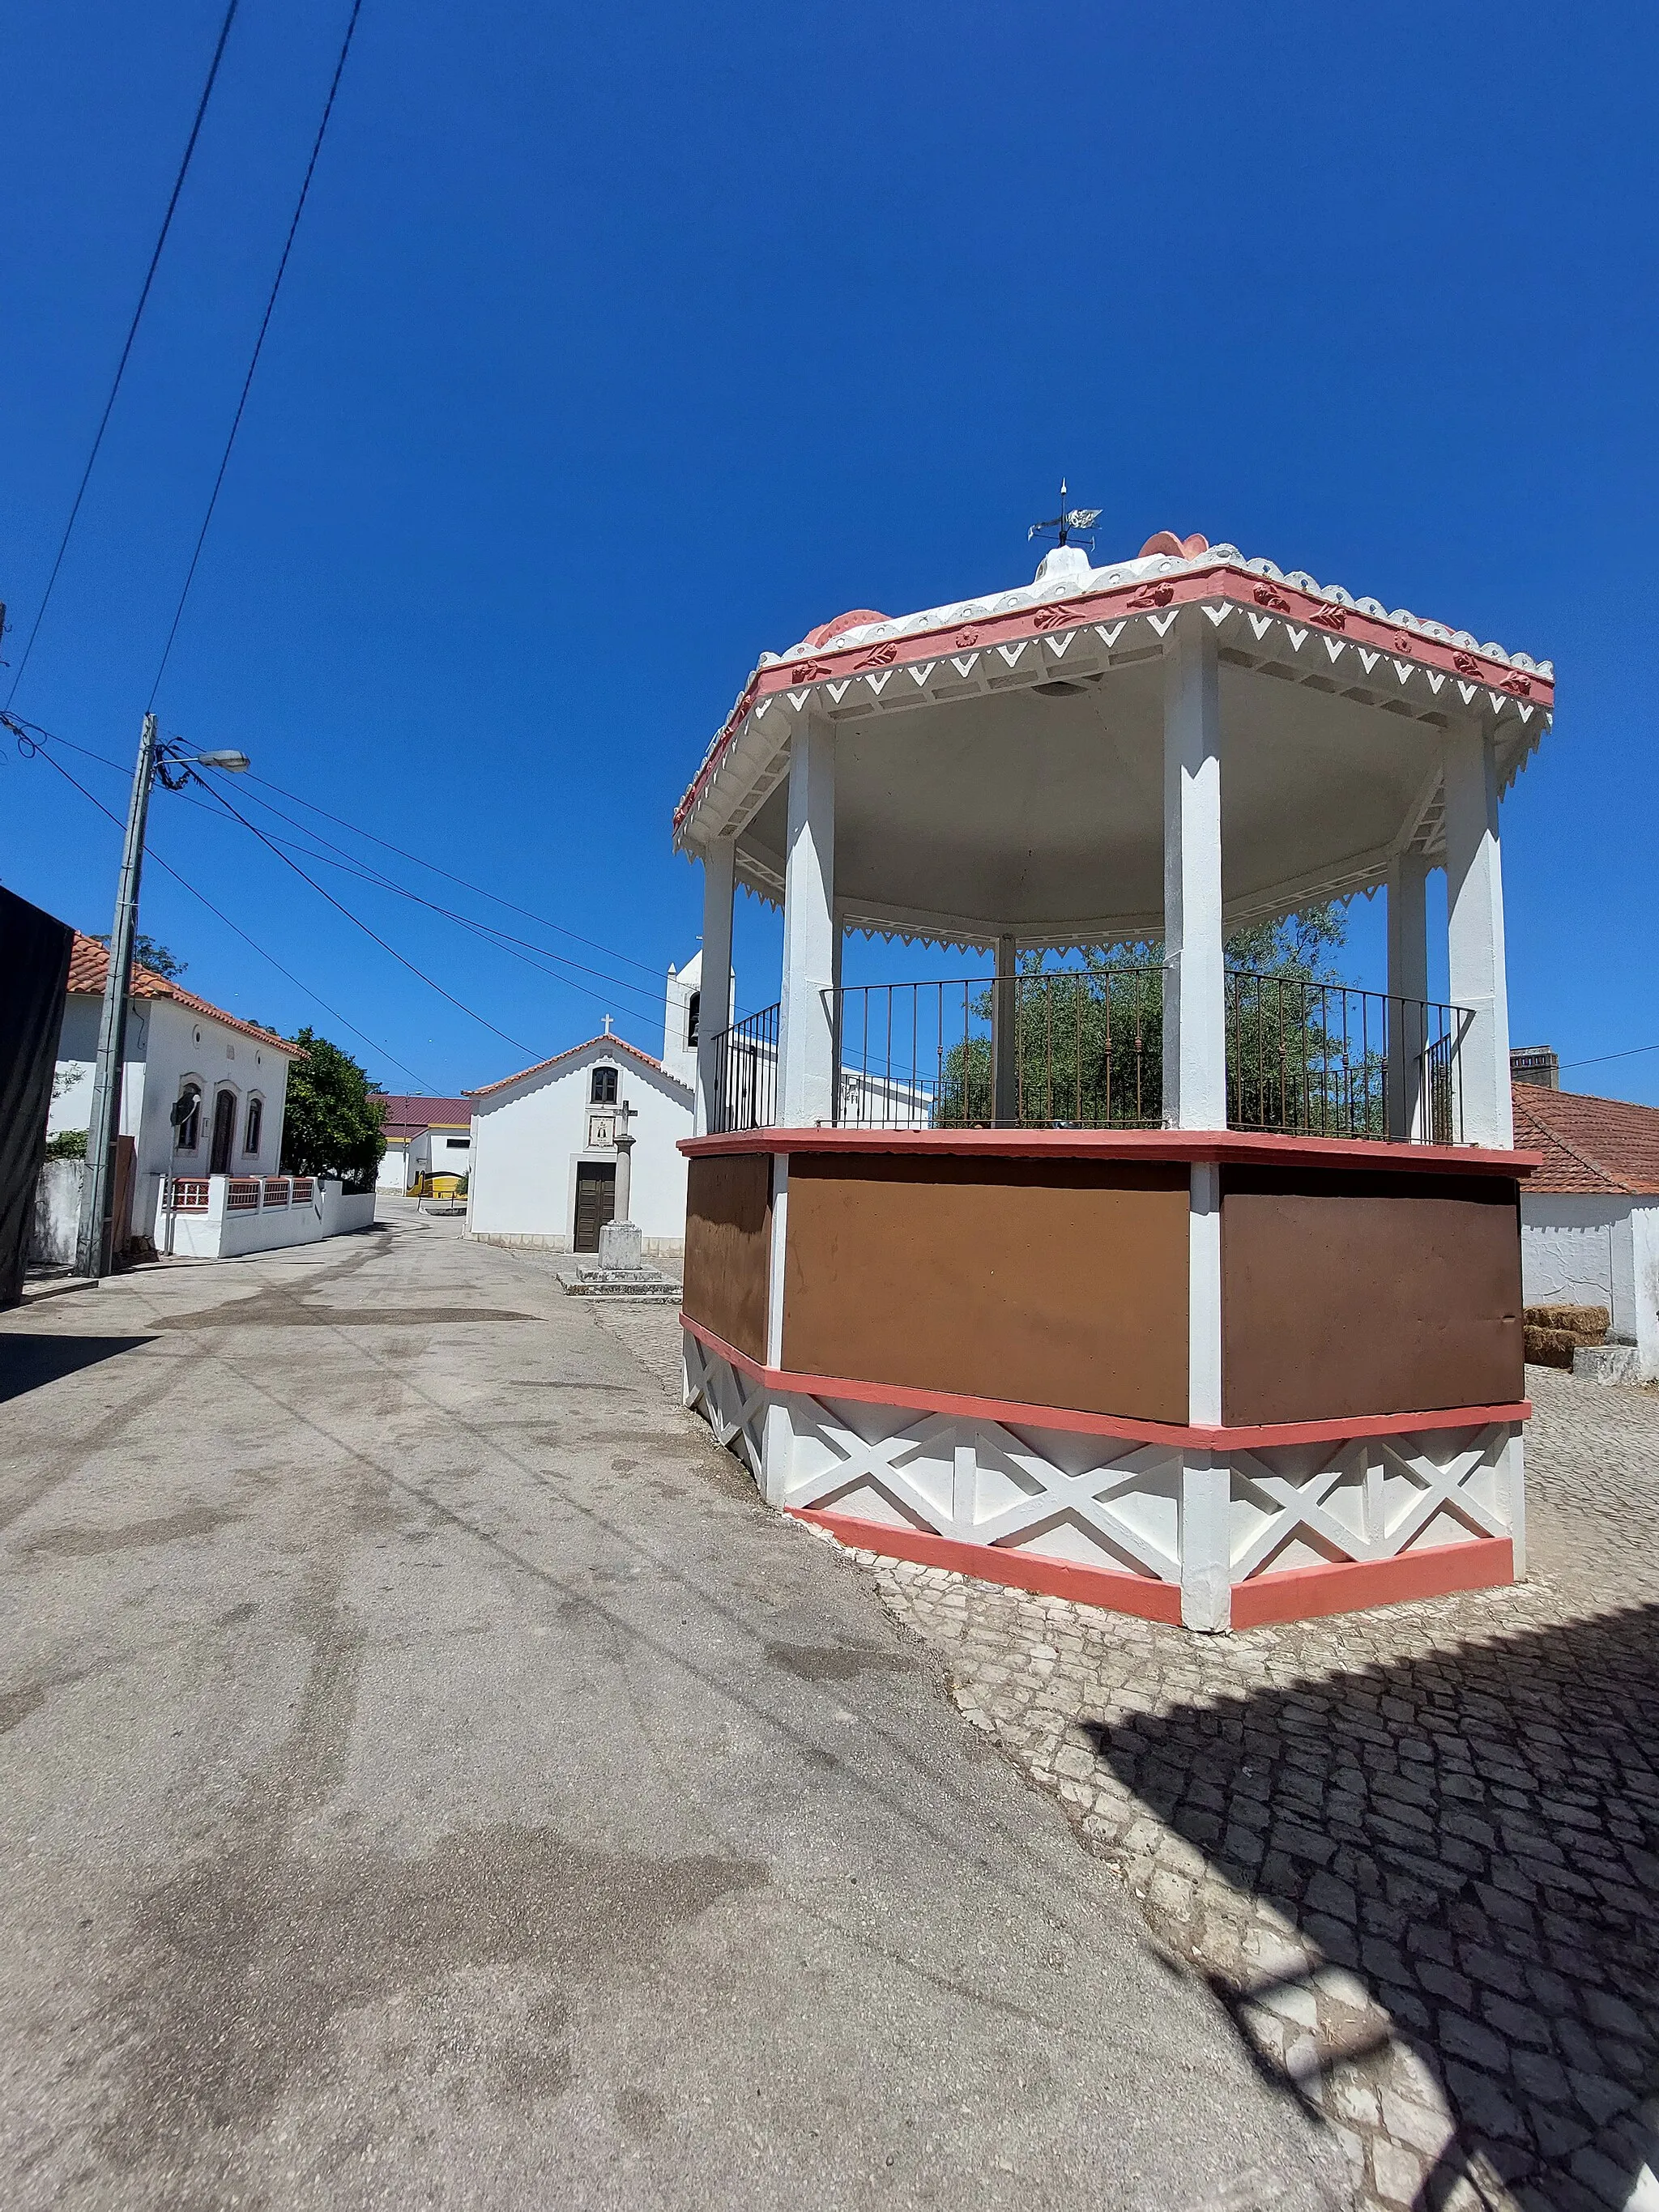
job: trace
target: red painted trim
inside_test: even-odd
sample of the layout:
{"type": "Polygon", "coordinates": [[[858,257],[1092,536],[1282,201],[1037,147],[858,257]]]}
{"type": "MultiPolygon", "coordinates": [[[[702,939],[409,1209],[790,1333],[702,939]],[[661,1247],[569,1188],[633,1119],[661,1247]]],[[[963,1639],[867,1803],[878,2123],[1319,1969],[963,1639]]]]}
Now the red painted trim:
{"type": "Polygon", "coordinates": [[[753,1153],[935,1154],[988,1158],[1087,1158],[1138,1162],[1212,1163],[1279,1166],[1298,1164],[1404,1171],[1529,1176],[1544,1164],[1541,1152],[1294,1136],[1240,1131],[995,1129],[928,1130],[767,1127],[678,1139],[678,1149],[689,1158],[753,1153]]]}
{"type": "Polygon", "coordinates": [[[1507,1539],[1483,1539],[1412,1552],[1386,1560],[1340,1563],[1267,1573],[1232,1586],[1231,1625],[1236,1629],[1329,1615],[1511,1583],[1515,1580],[1512,1542],[1507,1539]]]}
{"type": "Polygon", "coordinates": [[[1146,578],[1058,601],[1034,603],[1001,616],[974,617],[897,638],[839,647],[832,644],[755,672],[718,735],[702,768],[676,809],[673,827],[678,832],[720,764],[732,740],[757,698],[889,667],[897,667],[960,652],[985,651],[1132,615],[1167,611],[1184,604],[1228,599],[1244,610],[1313,629],[1496,691],[1523,683],[1526,700],[1548,714],[1553,705],[1553,679],[1486,659],[1452,641],[1437,640],[1222,561],[1178,576],[1146,578]],[[970,641],[958,647],[955,637],[965,629],[973,633],[970,641]]]}
{"type": "MultiPolygon", "coordinates": [[[[1482,1539],[1373,1562],[1345,1562],[1267,1574],[1231,1587],[1231,1625],[1235,1630],[1322,1617],[1510,1584],[1514,1581],[1512,1542],[1506,1539],[1482,1539]]],[[[1179,1585],[1004,1547],[973,1544],[911,1528],[829,1510],[789,1508],[790,1516],[826,1529],[845,1546],[958,1572],[974,1579],[1019,1588],[1174,1626],[1182,1620],[1179,1585]]]]}
{"type": "Polygon", "coordinates": [[[1181,1616],[1180,1586],[1128,1572],[1119,1572],[1006,1547],[973,1544],[902,1526],[817,1509],[787,1508],[790,1516],[826,1529],[845,1546],[960,1572],[982,1581],[994,1582],[1178,1626],[1181,1616]]]}
{"type": "Polygon", "coordinates": [[[1197,1426],[1158,1423],[1127,1417],[811,1374],[769,1367],[738,1350],[682,1310],[681,1325],[738,1372],[775,1393],[877,1405],[959,1418],[994,1421],[1005,1426],[1109,1437],[1136,1443],[1158,1443],[1216,1450],[1264,1449],[1298,1443],[1517,1424],[1531,1417],[1530,1401],[1493,1406],[1471,1406],[1250,1427],[1197,1426]]]}

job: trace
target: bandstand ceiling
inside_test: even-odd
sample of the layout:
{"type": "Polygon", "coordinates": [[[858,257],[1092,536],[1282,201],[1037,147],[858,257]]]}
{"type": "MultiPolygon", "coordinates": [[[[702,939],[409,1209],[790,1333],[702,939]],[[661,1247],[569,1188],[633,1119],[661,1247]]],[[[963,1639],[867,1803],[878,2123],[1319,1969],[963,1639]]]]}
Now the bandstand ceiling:
{"type": "Polygon", "coordinates": [[[1439,746],[1451,714],[1480,715],[1494,727],[1504,781],[1520,767],[1547,723],[1553,671],[1370,603],[1207,547],[1197,558],[1149,557],[1107,573],[1065,568],[1023,592],[892,623],[865,615],[855,628],[761,667],[681,809],[676,836],[685,848],[735,830],[739,880],[769,899],[781,895],[786,839],[789,732],[803,712],[823,715],[836,730],[836,901],[847,924],[963,944],[1011,927],[1028,941],[1106,943],[1162,933],[1164,639],[1185,601],[1213,628],[1219,662],[1224,896],[1231,925],[1365,889],[1383,878],[1392,854],[1408,847],[1439,857],[1439,746]]]}

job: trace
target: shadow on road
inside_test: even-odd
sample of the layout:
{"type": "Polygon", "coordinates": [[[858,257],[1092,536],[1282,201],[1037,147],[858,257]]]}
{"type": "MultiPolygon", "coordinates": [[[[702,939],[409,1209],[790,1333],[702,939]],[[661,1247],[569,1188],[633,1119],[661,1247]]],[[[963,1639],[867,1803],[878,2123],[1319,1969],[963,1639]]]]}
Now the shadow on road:
{"type": "MultiPolygon", "coordinates": [[[[1349,1990],[1355,2030],[1375,2007],[1440,2083],[1458,2136],[1434,2159],[1416,2203],[1438,2205],[1459,2183],[1499,2176],[1522,2204],[1550,2212],[1629,2203],[1647,2167],[1659,2172],[1653,2129],[1659,2058],[1659,1606],[1647,1605],[1571,1626],[1474,1642],[1353,1672],[1090,1728],[1099,1756],[1157,1817],[1203,1852],[1214,1875],[1278,1909],[1327,1964],[1272,1981],[1212,1977],[1260,2063],[1286,2070],[1250,2032],[1262,2011],[1311,2025],[1321,1982],[1349,1990]]],[[[1304,2044],[1301,2072],[1366,2056],[1365,2033],[1333,2050],[1322,2004],[1318,2050],[1304,2044]]]]}
{"type": "Polygon", "coordinates": [[[0,1403],[13,1399],[154,1341],[149,1334],[99,1336],[40,1332],[0,1334],[0,1403]]]}

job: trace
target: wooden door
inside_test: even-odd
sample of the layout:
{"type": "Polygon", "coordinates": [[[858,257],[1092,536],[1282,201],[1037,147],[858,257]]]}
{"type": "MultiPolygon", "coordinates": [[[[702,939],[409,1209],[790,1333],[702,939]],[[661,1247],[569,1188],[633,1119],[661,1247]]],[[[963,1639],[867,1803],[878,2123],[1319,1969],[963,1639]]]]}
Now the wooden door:
{"type": "Polygon", "coordinates": [[[211,1148],[210,1172],[216,1175],[229,1173],[236,1114],[236,1097],[230,1091],[220,1091],[216,1097],[211,1148]]]}
{"type": "Polygon", "coordinates": [[[573,1249],[578,1253],[595,1253],[599,1250],[600,1228],[614,1218],[616,1170],[613,1164],[578,1163],[573,1249]]]}

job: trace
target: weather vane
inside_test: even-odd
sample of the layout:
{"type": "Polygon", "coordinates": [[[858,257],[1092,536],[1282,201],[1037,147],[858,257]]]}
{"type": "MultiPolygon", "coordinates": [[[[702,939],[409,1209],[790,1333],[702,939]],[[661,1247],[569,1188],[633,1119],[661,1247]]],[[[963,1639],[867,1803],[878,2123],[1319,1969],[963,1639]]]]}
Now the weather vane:
{"type": "MultiPolygon", "coordinates": [[[[1028,540],[1047,536],[1050,532],[1057,533],[1057,544],[1063,547],[1069,544],[1073,534],[1090,532],[1103,510],[1082,508],[1067,509],[1067,483],[1062,478],[1060,487],[1060,512],[1056,517],[1032,525],[1028,532],[1028,540]]],[[[1090,538],[1090,550],[1093,550],[1093,539],[1090,538]]]]}

